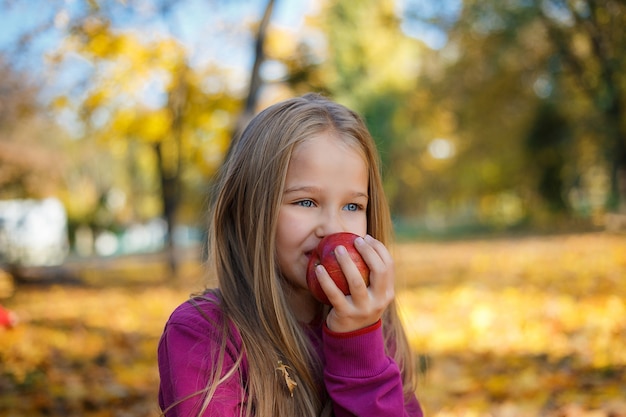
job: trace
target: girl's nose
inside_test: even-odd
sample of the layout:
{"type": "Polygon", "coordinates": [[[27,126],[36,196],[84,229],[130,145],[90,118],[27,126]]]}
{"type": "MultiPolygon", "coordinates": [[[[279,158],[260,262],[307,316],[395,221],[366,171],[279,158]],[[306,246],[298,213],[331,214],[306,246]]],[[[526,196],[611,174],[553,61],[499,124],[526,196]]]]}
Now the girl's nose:
{"type": "Polygon", "coordinates": [[[337,233],[345,231],[344,225],[339,214],[335,212],[325,211],[320,217],[318,225],[316,231],[316,235],[321,238],[330,234],[337,233]]]}

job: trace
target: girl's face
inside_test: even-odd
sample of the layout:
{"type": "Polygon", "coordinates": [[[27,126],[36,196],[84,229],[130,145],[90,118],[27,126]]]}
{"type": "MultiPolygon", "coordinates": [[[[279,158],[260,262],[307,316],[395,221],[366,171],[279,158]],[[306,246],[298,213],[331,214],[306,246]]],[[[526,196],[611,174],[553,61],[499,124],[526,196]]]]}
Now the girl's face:
{"type": "Polygon", "coordinates": [[[357,150],[331,134],[321,133],[295,147],[288,167],[285,186],[278,218],[276,240],[278,261],[282,274],[294,290],[299,300],[311,298],[306,282],[306,270],[311,253],[324,236],[338,232],[350,232],[363,236],[367,233],[367,224],[366,211],[368,203],[368,172],[365,160],[357,150]]]}

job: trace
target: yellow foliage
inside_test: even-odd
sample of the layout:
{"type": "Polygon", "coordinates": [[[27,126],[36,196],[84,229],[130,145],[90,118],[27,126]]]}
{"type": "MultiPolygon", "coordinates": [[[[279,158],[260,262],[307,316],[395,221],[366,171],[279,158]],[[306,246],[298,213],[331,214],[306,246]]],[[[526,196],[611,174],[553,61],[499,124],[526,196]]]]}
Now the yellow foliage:
{"type": "Polygon", "coordinates": [[[124,108],[116,112],[111,124],[112,130],[118,134],[122,134],[126,132],[130,131],[136,119],[136,111],[132,108],[124,108]]]}
{"type": "Polygon", "coordinates": [[[97,90],[91,93],[93,94],[88,95],[86,99],[84,100],[83,105],[87,110],[92,111],[97,108],[101,106],[105,105],[110,98],[108,94],[107,90],[97,90]]]}
{"type": "Polygon", "coordinates": [[[67,188],[61,192],[60,198],[67,211],[68,217],[78,219],[84,218],[86,216],[92,211],[97,203],[99,197],[98,192],[94,183],[86,177],[81,177],[74,183],[69,184],[67,188]]]}
{"type": "Polygon", "coordinates": [[[58,96],[52,101],[51,105],[54,109],[59,110],[65,108],[69,105],[69,101],[67,96],[58,96]]]}
{"type": "Polygon", "coordinates": [[[150,142],[159,142],[170,136],[171,124],[171,117],[169,111],[166,109],[158,109],[143,116],[138,124],[136,132],[138,138],[150,142]]]}
{"type": "Polygon", "coordinates": [[[110,37],[103,33],[99,33],[91,38],[87,47],[88,51],[92,53],[95,56],[101,58],[107,57],[111,52],[112,41],[110,37]]]}
{"type": "Polygon", "coordinates": [[[284,60],[295,54],[296,49],[298,45],[298,37],[293,35],[295,34],[285,29],[276,28],[268,32],[266,40],[266,52],[268,56],[275,58],[284,60]]]}

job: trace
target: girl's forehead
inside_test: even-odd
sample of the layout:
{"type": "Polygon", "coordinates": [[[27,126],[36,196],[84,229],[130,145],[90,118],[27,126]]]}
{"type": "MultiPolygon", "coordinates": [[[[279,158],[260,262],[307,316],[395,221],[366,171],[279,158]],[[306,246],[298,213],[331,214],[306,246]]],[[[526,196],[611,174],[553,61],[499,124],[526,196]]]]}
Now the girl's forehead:
{"type": "Polygon", "coordinates": [[[368,176],[368,164],[359,149],[342,140],[336,136],[325,134],[301,142],[296,146],[290,159],[286,174],[286,181],[287,187],[298,187],[328,189],[340,188],[348,183],[352,183],[349,187],[359,187],[363,185],[367,190],[368,176]]]}
{"type": "Polygon", "coordinates": [[[360,141],[355,137],[345,134],[341,134],[337,132],[328,130],[328,131],[319,132],[309,136],[295,145],[292,157],[311,149],[311,147],[320,145],[320,143],[331,143],[336,146],[345,150],[353,151],[359,154],[367,165],[369,165],[366,156],[366,154],[360,141]]]}

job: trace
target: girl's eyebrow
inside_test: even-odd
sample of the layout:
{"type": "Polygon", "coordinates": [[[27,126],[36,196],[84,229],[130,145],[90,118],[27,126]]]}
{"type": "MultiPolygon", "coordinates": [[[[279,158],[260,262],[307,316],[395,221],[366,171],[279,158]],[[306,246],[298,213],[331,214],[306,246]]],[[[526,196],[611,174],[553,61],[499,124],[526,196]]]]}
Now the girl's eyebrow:
{"type": "Polygon", "coordinates": [[[355,192],[351,195],[356,198],[362,197],[368,200],[369,200],[369,196],[365,193],[357,192],[355,192]]]}
{"type": "MultiPolygon", "coordinates": [[[[305,192],[313,194],[317,194],[322,191],[317,187],[311,186],[296,186],[285,189],[283,194],[287,194],[299,192],[305,192]]],[[[355,191],[349,196],[356,198],[362,197],[369,200],[369,196],[365,193],[355,191]]]]}
{"type": "Polygon", "coordinates": [[[284,194],[292,193],[297,192],[301,192],[318,193],[321,191],[318,187],[308,186],[293,186],[295,187],[291,187],[284,190],[284,194]]]}

